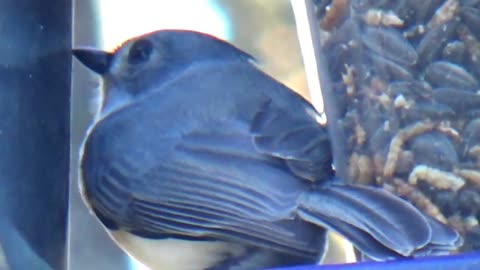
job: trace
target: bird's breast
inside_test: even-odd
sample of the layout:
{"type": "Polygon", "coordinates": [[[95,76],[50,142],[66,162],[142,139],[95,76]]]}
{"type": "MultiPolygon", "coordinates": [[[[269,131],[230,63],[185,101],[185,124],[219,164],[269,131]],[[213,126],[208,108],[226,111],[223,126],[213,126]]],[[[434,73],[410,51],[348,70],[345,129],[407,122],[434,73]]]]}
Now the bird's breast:
{"type": "Polygon", "coordinates": [[[202,270],[211,268],[230,257],[239,257],[245,254],[247,250],[244,246],[236,244],[219,241],[193,241],[170,238],[162,239],[151,239],[139,237],[123,231],[111,231],[110,235],[127,253],[153,270],[202,270]]]}

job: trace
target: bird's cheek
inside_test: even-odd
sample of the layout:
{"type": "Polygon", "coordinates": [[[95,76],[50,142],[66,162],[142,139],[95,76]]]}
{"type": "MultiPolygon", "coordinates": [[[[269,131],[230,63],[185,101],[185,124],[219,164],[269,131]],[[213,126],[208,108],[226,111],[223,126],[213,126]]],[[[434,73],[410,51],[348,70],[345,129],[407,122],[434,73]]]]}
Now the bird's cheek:
{"type": "Polygon", "coordinates": [[[131,94],[123,89],[115,88],[110,88],[105,94],[104,98],[102,102],[102,106],[100,114],[101,118],[103,118],[109,114],[122,108],[132,102],[133,98],[131,94]]]}

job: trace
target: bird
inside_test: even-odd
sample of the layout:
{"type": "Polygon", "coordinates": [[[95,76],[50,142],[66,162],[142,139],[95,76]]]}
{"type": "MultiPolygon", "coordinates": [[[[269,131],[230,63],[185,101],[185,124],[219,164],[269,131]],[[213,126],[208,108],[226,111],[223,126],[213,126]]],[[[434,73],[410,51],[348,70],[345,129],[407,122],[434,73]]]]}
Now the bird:
{"type": "Polygon", "coordinates": [[[101,100],[98,112],[86,135],[80,151],[80,191],[86,205],[116,243],[129,255],[154,270],[215,270],[258,269],[320,263],[326,250],[326,231],[331,230],[343,235],[368,259],[380,261],[417,256],[444,254],[456,249],[463,240],[455,230],[422,213],[408,202],[383,189],[352,184],[336,177],[327,125],[318,122],[320,115],[308,101],[263,71],[252,56],[226,41],[208,34],[189,30],[165,29],[130,38],[111,52],[87,47],[74,48],[72,53],[84,66],[101,77],[101,100]]]}

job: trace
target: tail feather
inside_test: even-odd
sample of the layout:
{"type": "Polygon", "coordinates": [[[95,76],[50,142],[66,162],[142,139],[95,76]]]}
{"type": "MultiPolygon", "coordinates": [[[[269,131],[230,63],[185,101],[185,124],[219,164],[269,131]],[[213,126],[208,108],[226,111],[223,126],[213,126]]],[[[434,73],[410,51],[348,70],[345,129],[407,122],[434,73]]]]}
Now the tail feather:
{"type": "Polygon", "coordinates": [[[457,247],[463,245],[463,240],[460,236],[458,232],[448,227],[436,220],[432,218],[427,216],[427,220],[429,225],[432,229],[432,237],[429,243],[433,246],[444,247],[442,248],[453,246],[457,247]]]}
{"type": "Polygon", "coordinates": [[[427,217],[427,220],[432,229],[432,236],[429,244],[422,248],[414,252],[413,256],[417,257],[435,255],[435,256],[442,255],[448,255],[453,247],[458,247],[463,244],[463,240],[460,236],[457,231],[451,229],[439,222],[430,217],[427,217]]]}
{"type": "Polygon", "coordinates": [[[367,233],[349,224],[337,219],[333,218],[327,218],[323,216],[318,215],[314,216],[303,210],[299,210],[298,214],[302,219],[311,223],[319,224],[326,228],[336,232],[342,235],[353,243],[355,244],[355,246],[365,254],[368,254],[370,258],[378,260],[383,260],[399,258],[401,255],[387,248],[381,244],[370,235],[367,233]]]}
{"type": "Polygon", "coordinates": [[[341,185],[331,185],[320,190],[307,193],[301,199],[298,212],[299,217],[311,223],[317,224],[338,232],[348,239],[362,252],[372,259],[379,260],[391,259],[400,256],[414,256],[418,254],[427,253],[435,254],[451,250],[458,246],[460,237],[455,231],[425,216],[410,204],[384,190],[363,186],[341,185]]]}

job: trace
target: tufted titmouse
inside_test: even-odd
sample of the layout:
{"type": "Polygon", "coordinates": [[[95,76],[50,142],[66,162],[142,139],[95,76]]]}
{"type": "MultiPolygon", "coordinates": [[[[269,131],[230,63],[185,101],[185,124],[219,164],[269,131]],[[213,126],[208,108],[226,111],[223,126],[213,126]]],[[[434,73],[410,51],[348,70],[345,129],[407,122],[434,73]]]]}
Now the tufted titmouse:
{"type": "Polygon", "coordinates": [[[316,121],[318,114],[307,101],[257,68],[251,56],[230,44],[209,35],[185,30],[162,30],[128,40],[112,53],[85,48],[73,50],[76,58],[103,78],[103,98],[100,111],[85,140],[81,158],[81,190],[86,204],[98,218],[118,245],[141,262],[155,270],[238,269],[253,269],[314,263],[320,261],[325,248],[325,229],[331,229],[345,236],[367,257],[380,260],[429,254],[441,254],[455,248],[462,241],[457,232],[425,216],[408,203],[383,190],[370,187],[349,185],[335,180],[329,139],[325,128],[316,121]]]}

